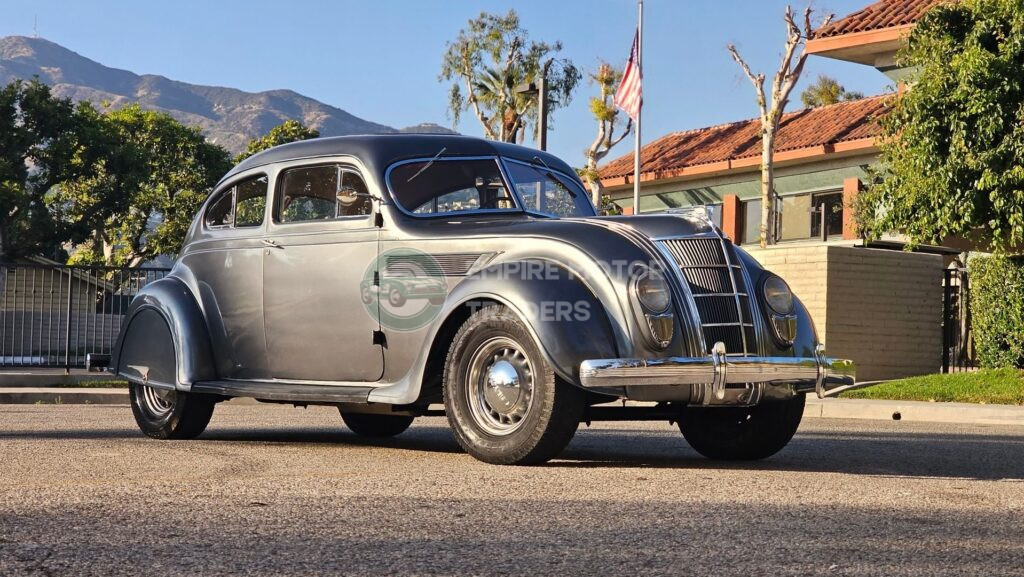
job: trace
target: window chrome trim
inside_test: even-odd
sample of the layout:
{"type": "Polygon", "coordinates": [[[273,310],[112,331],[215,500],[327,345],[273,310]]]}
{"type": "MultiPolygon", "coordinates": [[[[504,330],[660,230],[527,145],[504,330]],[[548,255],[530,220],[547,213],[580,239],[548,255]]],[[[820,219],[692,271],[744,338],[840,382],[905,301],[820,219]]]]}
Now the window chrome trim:
{"type": "Polygon", "coordinates": [[[422,157],[404,160],[392,163],[385,171],[384,178],[385,189],[389,197],[390,204],[396,207],[403,214],[412,218],[422,219],[445,218],[481,214],[524,214],[523,204],[513,187],[499,156],[495,155],[479,156],[422,157]],[[449,211],[437,213],[418,214],[407,209],[402,203],[397,200],[398,196],[391,187],[391,173],[396,168],[410,163],[461,161],[480,161],[490,160],[494,161],[498,168],[507,191],[517,204],[516,208],[502,209],[485,209],[454,211],[449,211]]]}

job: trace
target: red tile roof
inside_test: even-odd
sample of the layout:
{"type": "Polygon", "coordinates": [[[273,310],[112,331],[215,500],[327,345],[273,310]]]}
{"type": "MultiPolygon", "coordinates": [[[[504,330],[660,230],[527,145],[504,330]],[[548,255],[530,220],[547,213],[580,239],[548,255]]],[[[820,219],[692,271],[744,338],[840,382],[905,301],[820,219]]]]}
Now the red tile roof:
{"type": "Polygon", "coordinates": [[[881,0],[859,11],[855,12],[820,29],[814,35],[815,39],[895,27],[913,24],[927,11],[944,0],[881,0]]]}
{"type": "MultiPolygon", "coordinates": [[[[642,180],[673,178],[694,167],[748,158],[759,159],[761,152],[759,119],[752,119],[739,122],[669,134],[644,146],[642,150],[642,180]]],[[[776,142],[776,154],[804,149],[819,149],[822,155],[829,146],[852,141],[861,141],[873,144],[873,139],[880,134],[880,127],[875,119],[886,111],[891,95],[883,95],[784,114],[776,142]]],[[[609,162],[599,170],[602,180],[619,179],[633,174],[633,152],[609,162]]],[[[606,185],[624,184],[620,182],[605,182],[606,185]]]]}

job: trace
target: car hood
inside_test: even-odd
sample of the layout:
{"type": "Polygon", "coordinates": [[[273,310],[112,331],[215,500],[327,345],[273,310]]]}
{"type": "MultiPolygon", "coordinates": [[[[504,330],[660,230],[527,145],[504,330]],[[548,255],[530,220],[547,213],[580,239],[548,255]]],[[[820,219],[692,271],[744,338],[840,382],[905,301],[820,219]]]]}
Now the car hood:
{"type": "Polygon", "coordinates": [[[710,234],[715,229],[708,219],[695,213],[684,212],[648,215],[569,218],[540,218],[529,215],[508,215],[485,217],[477,215],[460,218],[434,219],[424,219],[414,222],[414,231],[432,239],[441,236],[455,236],[464,237],[501,235],[505,237],[528,236],[543,236],[568,240],[597,234],[599,229],[628,234],[631,230],[652,238],[662,238],[710,234]]]}

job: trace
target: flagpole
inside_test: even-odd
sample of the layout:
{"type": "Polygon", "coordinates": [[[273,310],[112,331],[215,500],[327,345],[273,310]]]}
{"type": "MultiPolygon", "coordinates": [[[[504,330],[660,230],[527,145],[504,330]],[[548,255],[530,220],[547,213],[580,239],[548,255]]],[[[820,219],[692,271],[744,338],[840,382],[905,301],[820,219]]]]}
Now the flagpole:
{"type": "MultiPolygon", "coordinates": [[[[633,215],[639,214],[640,179],[641,163],[641,125],[643,102],[641,94],[641,101],[638,109],[635,127],[634,182],[633,207],[633,215]]],[[[641,80],[643,76],[643,64],[642,60],[643,44],[642,26],[643,24],[643,0],[638,0],[637,56],[637,64],[641,80]]]]}

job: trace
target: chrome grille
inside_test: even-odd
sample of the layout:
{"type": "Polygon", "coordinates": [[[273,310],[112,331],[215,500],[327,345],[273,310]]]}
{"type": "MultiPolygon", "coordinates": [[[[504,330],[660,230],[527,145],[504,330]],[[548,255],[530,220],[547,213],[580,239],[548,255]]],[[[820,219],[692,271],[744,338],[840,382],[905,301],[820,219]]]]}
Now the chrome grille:
{"type": "Polygon", "coordinates": [[[731,245],[718,238],[701,237],[665,240],[661,242],[675,261],[689,286],[695,302],[705,343],[709,348],[715,343],[720,341],[724,343],[729,354],[744,355],[756,354],[757,348],[750,299],[741,266],[737,262],[731,245]]]}

